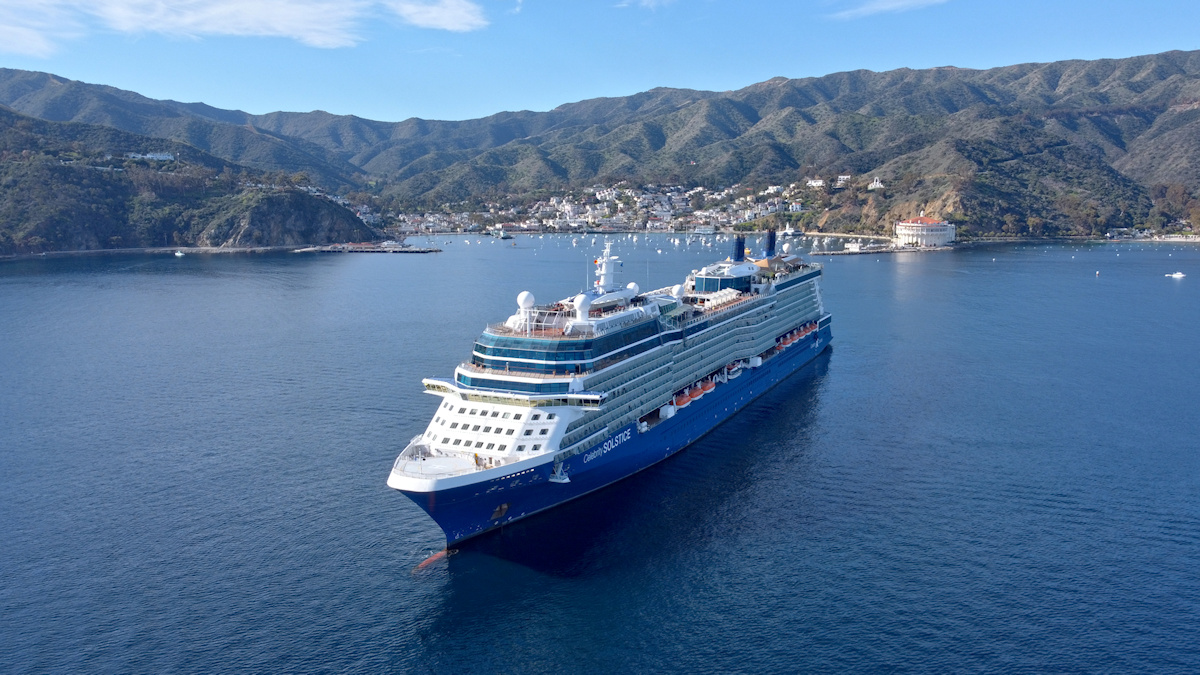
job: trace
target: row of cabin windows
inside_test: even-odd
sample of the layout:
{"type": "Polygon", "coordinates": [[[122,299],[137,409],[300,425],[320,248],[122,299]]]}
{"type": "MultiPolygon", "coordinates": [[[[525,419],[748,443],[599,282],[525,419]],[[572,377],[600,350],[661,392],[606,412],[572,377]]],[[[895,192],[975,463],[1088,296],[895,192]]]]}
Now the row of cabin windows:
{"type": "MultiPolygon", "coordinates": [[[[549,428],[543,428],[539,430],[539,435],[544,436],[548,434],[549,428]]],[[[526,429],[524,432],[524,436],[530,436],[534,433],[532,429],[526,429]]]]}
{"type": "Polygon", "coordinates": [[[469,387],[474,387],[504,391],[513,391],[530,393],[553,394],[566,394],[569,389],[569,383],[565,382],[557,383],[535,383],[512,381],[502,381],[485,378],[473,377],[460,373],[456,377],[456,382],[469,387]]]}
{"type": "MultiPolygon", "coordinates": [[[[531,450],[535,452],[541,450],[541,444],[534,444],[531,450]]],[[[519,452],[526,450],[526,445],[518,445],[516,449],[519,452]]]]}
{"type": "MultiPolygon", "coordinates": [[[[508,420],[510,417],[515,420],[522,420],[522,413],[515,414],[506,412],[502,414],[498,411],[493,410],[490,414],[491,417],[501,417],[508,420]]],[[[467,408],[463,407],[458,409],[459,415],[464,413],[473,415],[488,416],[489,410],[470,409],[469,413],[467,412],[467,408]]],[[[448,402],[444,402],[441,407],[449,409],[453,412],[453,405],[448,402]]]]}
{"type": "Polygon", "coordinates": [[[575,374],[597,370],[656,348],[663,344],[663,338],[659,337],[612,352],[604,352],[602,358],[593,358],[592,354],[576,359],[560,359],[558,360],[585,361],[581,363],[565,364],[551,362],[540,362],[510,361],[505,358],[519,358],[523,355],[505,354],[497,354],[495,349],[489,354],[473,353],[471,363],[477,366],[497,370],[507,370],[517,372],[533,372],[558,375],[575,374]]]}
{"type": "MultiPolygon", "coordinates": [[[[501,445],[497,448],[495,443],[487,443],[485,448],[485,442],[479,441],[474,443],[474,448],[490,450],[495,449],[500,452],[506,451],[506,445],[501,445]]],[[[442,437],[442,444],[450,444],[454,446],[459,446],[461,445],[467,448],[471,447],[471,441],[468,440],[464,443],[463,439],[453,439],[452,443],[450,437],[442,437]]],[[[519,450],[523,448],[518,448],[519,450]]]]}
{"type": "MultiPolygon", "coordinates": [[[[464,431],[469,431],[476,432],[481,431],[481,425],[475,425],[469,428],[469,425],[464,423],[461,428],[464,431]]],[[[494,433],[499,434],[503,432],[510,436],[514,434],[514,429],[505,429],[501,427],[494,427],[494,433]]],[[[488,426],[482,428],[482,433],[493,433],[493,427],[488,426]]],[[[459,423],[455,422],[450,424],[450,429],[459,429],[459,423]]],[[[444,426],[445,420],[440,423],[444,426]]]]}

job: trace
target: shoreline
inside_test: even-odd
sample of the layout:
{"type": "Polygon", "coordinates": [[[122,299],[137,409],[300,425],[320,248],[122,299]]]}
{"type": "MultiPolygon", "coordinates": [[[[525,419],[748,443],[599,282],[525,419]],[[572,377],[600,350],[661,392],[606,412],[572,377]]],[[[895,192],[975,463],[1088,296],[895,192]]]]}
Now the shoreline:
{"type": "Polygon", "coordinates": [[[4,255],[0,255],[0,262],[47,258],[51,258],[129,254],[162,254],[173,255],[177,250],[189,254],[214,253],[259,253],[288,252],[300,249],[305,247],[294,245],[288,246],[273,246],[234,248],[210,247],[156,247],[134,248],[78,250],[70,251],[50,251],[39,253],[4,255]]]}
{"type": "MultiPolygon", "coordinates": [[[[0,263],[33,259],[130,254],[156,254],[173,255],[176,250],[189,254],[254,254],[311,250],[333,246],[350,246],[350,244],[319,245],[305,245],[269,246],[232,248],[228,247],[157,247],[52,251],[39,253],[0,255],[0,263]]],[[[1100,243],[1111,244],[1135,242],[1158,243],[1200,243],[1200,238],[1179,238],[1109,239],[1090,237],[999,237],[962,240],[956,241],[953,246],[930,249],[940,251],[991,244],[1039,243],[1100,243]]],[[[855,238],[890,241],[891,237],[845,233],[806,232],[802,236],[811,237],[855,238]]],[[[437,233],[428,235],[411,235],[407,236],[433,238],[447,236],[479,236],[478,233],[437,233]]],[[[681,234],[676,232],[649,232],[632,230],[627,232],[607,232],[594,234],[681,234]]],[[[522,232],[521,235],[546,235],[579,236],[579,233],[552,232],[522,232]]],[[[900,252],[921,250],[921,249],[895,249],[900,252]]],[[[878,253],[891,251],[874,250],[863,253],[878,253]]],[[[758,234],[766,231],[754,231],[758,234]]]]}

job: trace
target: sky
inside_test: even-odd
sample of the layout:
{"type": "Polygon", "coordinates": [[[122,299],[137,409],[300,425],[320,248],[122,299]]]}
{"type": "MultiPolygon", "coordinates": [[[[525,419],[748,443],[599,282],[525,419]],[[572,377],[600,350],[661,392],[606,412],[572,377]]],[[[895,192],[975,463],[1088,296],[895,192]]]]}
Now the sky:
{"type": "Polygon", "coordinates": [[[778,76],[804,78],[857,69],[883,70],[945,66],[985,68],[1029,62],[1123,57],[1167,51],[1200,49],[1200,3],[1195,0],[517,0],[0,0],[0,67],[50,72],[64,77],[131,90],[152,98],[196,102],[254,113],[321,110],[392,122],[414,117],[456,120],[515,110],[548,110],[562,104],[597,97],[627,95],[657,87],[731,91],[778,76]]]}

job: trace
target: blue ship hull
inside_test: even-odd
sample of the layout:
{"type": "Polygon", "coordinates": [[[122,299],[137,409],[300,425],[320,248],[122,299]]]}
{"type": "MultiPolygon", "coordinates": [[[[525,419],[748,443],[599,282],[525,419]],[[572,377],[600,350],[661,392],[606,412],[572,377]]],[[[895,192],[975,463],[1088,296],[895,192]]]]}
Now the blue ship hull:
{"type": "Polygon", "coordinates": [[[825,318],[820,328],[764,362],[760,367],[749,369],[681,409],[671,418],[657,424],[644,433],[638,433],[636,425],[630,424],[588,450],[563,460],[562,467],[570,482],[552,482],[553,463],[548,462],[531,470],[519,470],[516,474],[456,488],[427,493],[403,491],[443,529],[449,546],[595,491],[648,467],[683,449],[739,411],[756,398],[811,361],[828,346],[832,336],[829,321],[825,318]]]}

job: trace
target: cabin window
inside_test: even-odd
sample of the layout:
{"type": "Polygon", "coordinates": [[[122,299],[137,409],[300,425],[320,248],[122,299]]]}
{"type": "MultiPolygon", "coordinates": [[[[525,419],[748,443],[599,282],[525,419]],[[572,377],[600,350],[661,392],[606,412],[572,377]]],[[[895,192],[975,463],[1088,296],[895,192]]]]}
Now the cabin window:
{"type": "Polygon", "coordinates": [[[465,413],[466,412],[466,408],[460,408],[458,411],[459,414],[465,413]]]}
{"type": "Polygon", "coordinates": [[[510,417],[510,413],[507,413],[507,412],[502,415],[503,419],[509,419],[510,417]]]}
{"type": "Polygon", "coordinates": [[[506,445],[501,445],[498,447],[498,451],[502,451],[501,452],[505,451],[506,447],[506,445]]]}
{"type": "Polygon", "coordinates": [[[470,415],[474,415],[477,413],[477,409],[471,409],[469,413],[470,415]]]}
{"type": "Polygon", "coordinates": [[[476,442],[475,447],[477,449],[482,447],[483,446],[483,442],[476,442]]]}
{"type": "Polygon", "coordinates": [[[532,449],[533,451],[537,451],[540,450],[541,446],[540,444],[534,444],[532,449]]]}
{"type": "Polygon", "coordinates": [[[472,431],[477,431],[480,429],[480,425],[475,425],[472,427],[472,431]]]}
{"type": "Polygon", "coordinates": [[[517,449],[518,452],[523,451],[524,451],[526,446],[524,445],[518,445],[516,449],[517,449]]]}
{"type": "Polygon", "coordinates": [[[491,416],[492,417],[496,417],[499,415],[499,411],[492,411],[491,416]]]}
{"type": "Polygon", "coordinates": [[[451,429],[455,429],[457,428],[459,423],[455,422],[456,423],[452,423],[450,426],[451,429]]]}
{"type": "Polygon", "coordinates": [[[522,414],[515,414],[513,418],[513,419],[518,420],[519,420],[522,418],[522,414]]]}
{"type": "Polygon", "coordinates": [[[488,433],[491,432],[492,428],[493,427],[487,426],[489,427],[484,427],[483,431],[484,433],[488,433]]]}
{"type": "Polygon", "coordinates": [[[449,437],[443,437],[441,442],[444,444],[449,443],[450,439],[449,437]]]}
{"type": "Polygon", "coordinates": [[[524,431],[524,435],[527,436],[531,436],[532,434],[532,429],[528,429],[524,431]]]}
{"type": "Polygon", "coordinates": [[[453,443],[454,446],[457,446],[461,444],[461,439],[455,439],[453,443]]]}
{"type": "Polygon", "coordinates": [[[495,444],[493,443],[488,443],[486,447],[487,450],[490,450],[494,448],[495,444]]]}
{"type": "Polygon", "coordinates": [[[548,413],[547,415],[547,419],[550,420],[552,420],[556,418],[556,415],[553,413],[548,413]]]}
{"type": "Polygon", "coordinates": [[[539,435],[543,435],[543,436],[548,434],[548,430],[547,428],[543,428],[539,431],[539,435]]]}
{"type": "MultiPolygon", "coordinates": [[[[496,435],[497,434],[501,434],[504,430],[501,428],[497,427],[495,430],[496,435]]],[[[511,436],[511,431],[510,434],[511,436]]]]}
{"type": "Polygon", "coordinates": [[[536,421],[540,419],[541,415],[539,414],[535,414],[530,418],[534,421],[536,421]]]}

